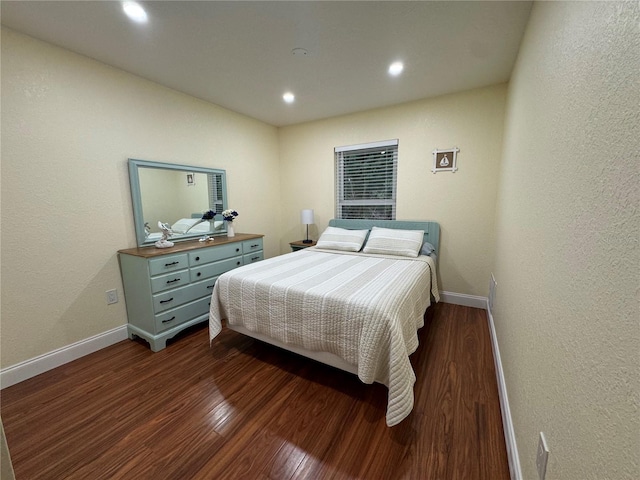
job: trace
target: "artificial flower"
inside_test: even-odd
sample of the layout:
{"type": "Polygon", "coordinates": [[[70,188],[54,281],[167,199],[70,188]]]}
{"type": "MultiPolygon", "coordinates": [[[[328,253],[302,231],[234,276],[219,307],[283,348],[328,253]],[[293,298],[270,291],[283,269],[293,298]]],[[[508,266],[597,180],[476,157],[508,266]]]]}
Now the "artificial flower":
{"type": "Polygon", "coordinates": [[[233,222],[234,219],[239,215],[238,212],[232,209],[227,209],[222,212],[222,215],[225,221],[229,222],[233,222]]]}
{"type": "Polygon", "coordinates": [[[216,212],[213,211],[213,210],[209,210],[203,214],[202,219],[203,220],[211,220],[216,216],[216,212]]]}

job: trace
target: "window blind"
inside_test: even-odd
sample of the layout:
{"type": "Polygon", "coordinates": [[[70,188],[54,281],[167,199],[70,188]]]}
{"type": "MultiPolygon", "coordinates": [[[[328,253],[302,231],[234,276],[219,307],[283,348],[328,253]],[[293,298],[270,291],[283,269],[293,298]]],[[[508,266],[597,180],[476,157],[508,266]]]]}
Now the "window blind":
{"type": "Polygon", "coordinates": [[[223,194],[222,175],[216,174],[207,174],[208,183],[209,203],[211,209],[217,214],[221,214],[224,209],[223,202],[223,194]]]}
{"type": "Polygon", "coordinates": [[[398,144],[397,140],[335,148],[336,174],[336,218],[351,219],[357,218],[370,219],[387,219],[394,220],[396,215],[396,195],[398,144]]]}

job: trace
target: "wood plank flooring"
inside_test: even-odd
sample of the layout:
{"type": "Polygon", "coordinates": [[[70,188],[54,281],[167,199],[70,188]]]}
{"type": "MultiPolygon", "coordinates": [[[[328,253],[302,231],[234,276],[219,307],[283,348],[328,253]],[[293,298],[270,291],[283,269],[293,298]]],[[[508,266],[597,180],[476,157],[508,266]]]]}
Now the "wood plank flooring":
{"type": "Polygon", "coordinates": [[[1,413],[17,479],[275,479],[509,479],[509,472],[486,315],[483,310],[440,303],[428,309],[420,336],[420,348],[410,357],[417,375],[414,412],[393,429],[385,425],[387,387],[361,384],[357,377],[281,350],[225,329],[209,348],[207,326],[192,329],[160,352],[153,354],[144,343],[127,340],[1,391],[1,413]]]}

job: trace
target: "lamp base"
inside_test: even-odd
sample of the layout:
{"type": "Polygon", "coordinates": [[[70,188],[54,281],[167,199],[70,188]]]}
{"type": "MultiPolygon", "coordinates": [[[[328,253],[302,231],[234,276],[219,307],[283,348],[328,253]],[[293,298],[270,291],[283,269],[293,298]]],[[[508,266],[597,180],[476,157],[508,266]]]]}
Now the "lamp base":
{"type": "Polygon", "coordinates": [[[313,243],[313,240],[307,239],[306,240],[302,240],[302,243],[306,244],[310,244],[313,243]]]}

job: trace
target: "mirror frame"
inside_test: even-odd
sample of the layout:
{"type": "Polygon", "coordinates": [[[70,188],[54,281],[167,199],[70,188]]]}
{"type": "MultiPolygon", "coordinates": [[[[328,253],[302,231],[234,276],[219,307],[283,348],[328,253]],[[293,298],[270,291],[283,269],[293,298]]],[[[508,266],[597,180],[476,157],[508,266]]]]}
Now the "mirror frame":
{"type": "MultiPolygon", "coordinates": [[[[226,170],[217,169],[178,164],[141,160],[129,158],[128,162],[129,176],[131,191],[133,211],[133,216],[137,243],[138,247],[151,246],[155,243],[155,239],[151,240],[146,239],[144,224],[144,218],[142,204],[142,194],[140,186],[139,168],[151,168],[175,171],[182,171],[186,173],[194,173],[215,174],[222,175],[222,199],[223,211],[228,208],[227,199],[226,170]]],[[[202,232],[191,234],[184,234],[177,237],[170,237],[170,241],[175,242],[190,240],[203,236],[202,232]]],[[[212,236],[226,235],[226,222],[222,229],[215,232],[207,233],[212,236]]],[[[210,204],[208,208],[212,208],[210,204]]]]}

